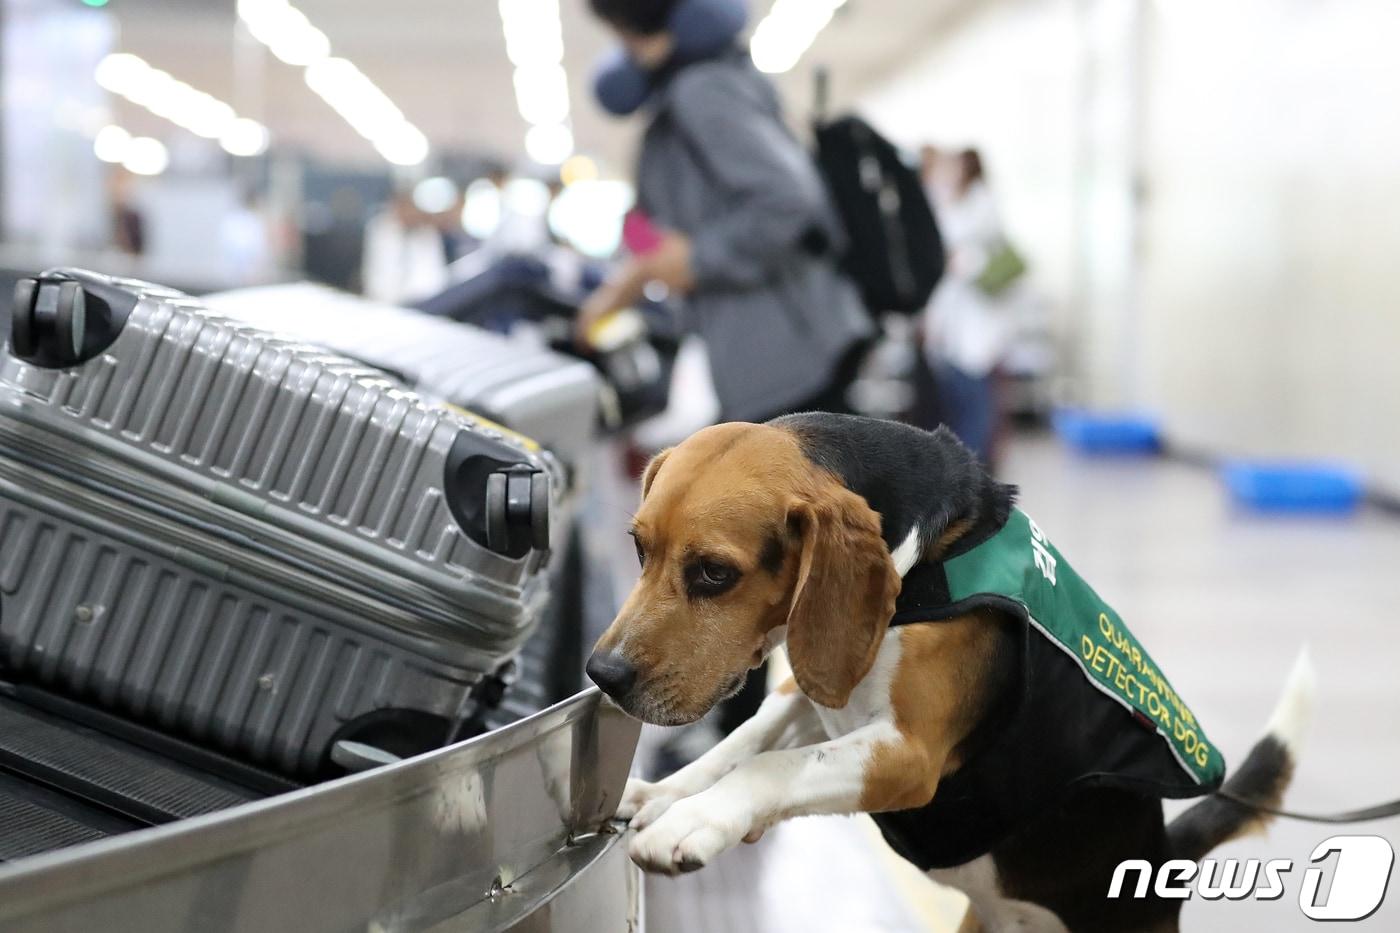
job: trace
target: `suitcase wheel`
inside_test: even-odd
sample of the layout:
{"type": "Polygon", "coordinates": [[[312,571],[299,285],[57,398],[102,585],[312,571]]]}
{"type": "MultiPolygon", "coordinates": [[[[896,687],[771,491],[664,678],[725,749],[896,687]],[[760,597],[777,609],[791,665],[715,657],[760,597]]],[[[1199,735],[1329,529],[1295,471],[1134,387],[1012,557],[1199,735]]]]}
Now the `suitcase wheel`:
{"type": "Polygon", "coordinates": [[[534,473],[531,477],[530,500],[530,524],[533,547],[538,550],[547,550],[550,545],[550,484],[549,477],[543,473],[534,473]]]}
{"type": "Polygon", "coordinates": [[[58,310],[54,319],[55,341],[55,350],[60,356],[77,362],[80,358],[83,346],[86,329],[87,306],[85,293],[76,282],[64,282],[59,287],[57,306],[58,310]]]}
{"type": "Polygon", "coordinates": [[[37,349],[35,340],[33,306],[39,283],[34,279],[20,279],[15,285],[10,339],[11,351],[17,358],[26,358],[32,356],[37,349]]]}
{"type": "Polygon", "coordinates": [[[530,549],[545,550],[549,547],[549,476],[522,464],[487,476],[485,509],[487,546],[498,552],[512,556],[521,556],[530,549]]]}
{"type": "Polygon", "coordinates": [[[525,558],[531,551],[547,552],[550,546],[551,476],[503,442],[476,432],[463,431],[453,443],[445,461],[443,484],[446,504],[460,527],[472,541],[496,553],[515,559],[525,558]]]}
{"type": "Polygon", "coordinates": [[[507,503],[508,477],[505,473],[493,473],[487,478],[485,507],[487,546],[498,552],[505,553],[509,551],[509,535],[507,519],[508,507],[507,503]]]}
{"type": "Polygon", "coordinates": [[[54,271],[19,281],[15,286],[13,312],[11,316],[10,349],[14,356],[33,365],[49,368],[66,368],[78,365],[98,355],[115,340],[131,311],[139,301],[139,294],[97,274],[72,271],[54,271]]]}

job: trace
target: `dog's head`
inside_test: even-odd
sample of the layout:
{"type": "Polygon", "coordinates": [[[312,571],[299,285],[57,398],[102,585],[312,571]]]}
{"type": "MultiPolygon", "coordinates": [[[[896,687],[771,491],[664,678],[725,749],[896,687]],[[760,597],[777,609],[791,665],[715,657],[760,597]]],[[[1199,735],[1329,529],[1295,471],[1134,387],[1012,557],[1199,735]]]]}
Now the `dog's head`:
{"type": "Polygon", "coordinates": [[[872,665],[892,613],[901,582],[881,534],[880,518],[864,500],[806,457],[792,433],[770,425],[724,424],[704,430],[651,461],[643,476],[643,500],[632,529],[642,567],[641,579],[591,655],[587,673],[627,712],[650,723],[673,725],[693,722],[735,691],[784,634],[797,685],[816,703],[841,708],[872,665]]]}

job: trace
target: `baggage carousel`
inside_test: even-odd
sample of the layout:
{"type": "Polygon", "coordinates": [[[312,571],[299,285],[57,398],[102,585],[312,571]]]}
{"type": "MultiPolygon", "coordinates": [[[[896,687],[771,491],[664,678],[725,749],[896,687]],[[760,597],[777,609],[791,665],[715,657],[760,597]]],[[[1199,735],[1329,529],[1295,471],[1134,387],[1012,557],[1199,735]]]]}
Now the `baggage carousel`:
{"type": "Polygon", "coordinates": [[[0,867],[0,927],[10,933],[105,930],[111,933],[201,930],[230,931],[450,930],[631,931],[639,928],[639,882],[610,819],[624,785],[639,727],[591,690],[507,726],[443,749],[315,786],[278,788],[271,776],[210,761],[203,769],[180,749],[152,747],[138,735],[120,735],[10,686],[0,697],[0,867]]]}
{"type": "MultiPolygon", "coordinates": [[[[611,822],[631,761],[639,727],[591,691],[575,694],[581,678],[583,561],[572,516],[577,491],[568,462],[585,453],[600,389],[588,365],[500,345],[492,335],[382,307],[364,311],[386,335],[434,325],[451,331],[407,342],[390,362],[413,367],[412,380],[206,310],[197,301],[159,287],[70,269],[20,281],[5,351],[0,451],[0,769],[0,929],[7,931],[266,931],[419,930],[632,932],[640,928],[640,881],[611,822]],[[96,415],[107,388],[127,399],[121,411],[192,409],[186,439],[204,430],[220,449],[261,450],[275,417],[260,409],[235,425],[207,414],[285,395],[294,379],[254,366],[241,369],[239,388],[181,385],[193,373],[227,369],[234,343],[258,358],[304,367],[366,397],[345,439],[357,458],[399,449],[407,457],[341,470],[355,484],[387,490],[388,497],[353,497],[355,520],[344,521],[146,434],[147,427],[175,422],[151,412],[120,428],[96,415]],[[244,584],[264,603],[338,619],[301,640],[277,635],[263,610],[230,616],[220,600],[127,594],[129,584],[188,579],[199,592],[244,584]],[[412,495],[421,500],[406,526],[434,545],[409,547],[401,527],[377,529],[360,506],[412,495]],[[497,451],[489,476],[437,461],[456,449],[442,426],[497,451]],[[341,630],[363,632],[371,664],[354,664],[355,652],[324,651],[304,664],[301,649],[341,630]],[[50,388],[65,392],[125,361],[131,366],[61,413],[44,402],[50,388]],[[218,330],[224,351],[162,369],[156,357],[190,350],[186,336],[218,330]],[[103,547],[25,510],[101,526],[103,547]],[[122,548],[159,552],[157,562],[112,563],[122,548]],[[424,657],[385,668],[389,642],[424,657]],[[456,368],[419,366],[451,342],[456,368]],[[504,426],[439,401],[490,408],[504,426]],[[444,693],[424,674],[451,666],[444,693]],[[547,448],[516,432],[526,427],[546,435],[547,448]],[[23,416],[46,412],[56,420],[39,426],[23,416]],[[483,377],[445,385],[452,371],[483,377]],[[397,416],[420,417],[422,431],[397,416]]],[[[277,433],[303,470],[331,447],[290,429],[277,433]]],[[[326,407],[308,395],[295,411],[326,407]]],[[[347,413],[331,403],[327,424],[347,413]]]]}

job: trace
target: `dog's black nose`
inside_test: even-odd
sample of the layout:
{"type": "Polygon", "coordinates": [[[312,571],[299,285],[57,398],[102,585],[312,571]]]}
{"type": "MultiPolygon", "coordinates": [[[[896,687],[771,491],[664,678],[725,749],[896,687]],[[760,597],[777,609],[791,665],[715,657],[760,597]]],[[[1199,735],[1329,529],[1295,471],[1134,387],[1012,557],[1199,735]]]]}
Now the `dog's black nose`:
{"type": "Polygon", "coordinates": [[[586,673],[605,693],[615,699],[620,699],[630,691],[636,680],[637,670],[629,661],[616,652],[593,652],[586,666],[586,673]]]}

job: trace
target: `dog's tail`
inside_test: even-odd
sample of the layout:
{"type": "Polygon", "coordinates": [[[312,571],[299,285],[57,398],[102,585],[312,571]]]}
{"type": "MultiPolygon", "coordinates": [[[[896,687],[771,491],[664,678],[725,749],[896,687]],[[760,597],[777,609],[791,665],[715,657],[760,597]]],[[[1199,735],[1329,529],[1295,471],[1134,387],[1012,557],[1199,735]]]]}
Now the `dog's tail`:
{"type": "MultiPolygon", "coordinates": [[[[1295,661],[1282,695],[1270,719],[1266,733],[1252,748],[1240,766],[1234,769],[1221,788],[1233,797],[1253,801],[1270,808],[1279,807],[1292,775],[1311,716],[1315,679],[1314,670],[1306,646],[1295,661]]],[[[1172,857],[1197,861],[1226,841],[1263,830],[1272,819],[1271,815],[1219,796],[1205,798],[1178,816],[1167,828],[1172,857]]]]}

